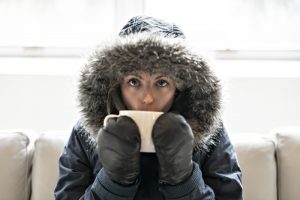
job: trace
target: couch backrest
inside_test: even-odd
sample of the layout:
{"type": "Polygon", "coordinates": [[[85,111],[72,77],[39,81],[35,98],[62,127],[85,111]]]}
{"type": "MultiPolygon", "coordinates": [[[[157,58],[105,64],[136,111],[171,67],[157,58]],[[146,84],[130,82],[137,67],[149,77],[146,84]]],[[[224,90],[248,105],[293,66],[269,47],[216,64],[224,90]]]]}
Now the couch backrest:
{"type": "MultiPolygon", "coordinates": [[[[300,168],[300,128],[286,131],[277,132],[276,137],[272,139],[263,135],[251,134],[230,134],[230,137],[236,151],[243,174],[244,200],[276,200],[278,195],[280,200],[294,200],[299,199],[298,190],[298,182],[300,179],[299,166],[300,168]],[[274,141],[278,141],[275,145],[274,141]]],[[[58,160],[68,139],[70,132],[65,132],[48,132],[41,135],[35,140],[34,154],[33,159],[28,137],[24,134],[19,132],[0,132],[0,199],[11,200],[26,200],[30,193],[30,181],[32,178],[31,200],[54,200],[53,192],[55,187],[58,175],[58,160]],[[32,173],[30,173],[30,167],[32,163],[32,173]]]]}
{"type": "Polygon", "coordinates": [[[244,200],[277,200],[277,185],[276,174],[277,176],[275,153],[275,143],[271,138],[256,134],[242,134],[238,134],[230,135],[233,144],[236,151],[239,162],[242,170],[243,192],[244,200]]]}
{"type": "Polygon", "coordinates": [[[26,135],[21,132],[5,131],[1,131],[0,134],[0,199],[7,200],[24,200],[29,198],[30,192],[30,170],[32,158],[32,152],[29,146],[29,139],[26,135]]]}
{"type": "MultiPolygon", "coordinates": [[[[236,150],[237,154],[243,173],[244,200],[277,200],[276,173],[275,145],[272,139],[260,135],[250,134],[232,134],[230,137],[236,150]]],[[[35,153],[33,162],[32,183],[32,187],[33,191],[31,200],[37,200],[41,199],[50,200],[54,199],[53,193],[58,174],[58,159],[64,145],[67,141],[67,137],[69,133],[48,132],[36,140],[35,145],[35,153]]]]}
{"type": "Polygon", "coordinates": [[[63,148],[67,141],[69,133],[60,131],[52,132],[45,133],[36,139],[35,144],[35,151],[33,159],[32,176],[32,189],[31,200],[54,200],[54,190],[56,183],[58,175],[58,160],[60,155],[63,150],[63,148]]]}
{"type": "Polygon", "coordinates": [[[278,192],[279,200],[300,200],[300,183],[299,185],[300,177],[300,128],[285,128],[283,129],[278,129],[276,135],[277,146],[276,151],[277,160],[278,168],[278,192]]]}

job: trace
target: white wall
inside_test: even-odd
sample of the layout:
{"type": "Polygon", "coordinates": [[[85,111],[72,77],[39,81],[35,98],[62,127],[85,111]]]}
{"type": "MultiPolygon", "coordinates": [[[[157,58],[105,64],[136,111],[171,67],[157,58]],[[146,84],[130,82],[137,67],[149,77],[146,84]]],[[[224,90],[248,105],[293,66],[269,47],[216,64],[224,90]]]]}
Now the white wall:
{"type": "Polygon", "coordinates": [[[74,124],[78,117],[76,105],[75,93],[73,85],[74,82],[72,76],[38,75],[0,75],[0,129],[32,129],[37,131],[66,129],[71,130],[72,125],[74,124]]]}
{"type": "MultiPolygon", "coordinates": [[[[54,62],[50,64],[51,68],[47,70],[47,60],[43,60],[44,66],[42,66],[37,63],[20,62],[24,66],[14,66],[4,69],[0,58],[0,129],[32,129],[39,132],[50,130],[70,130],[79,117],[76,96],[76,77],[81,65],[79,61],[64,62],[62,66],[54,62]],[[25,65],[36,66],[36,68],[29,70],[25,65]]],[[[231,73],[228,68],[229,63],[223,62],[218,62],[217,67],[219,74],[224,75],[224,110],[223,114],[226,127],[231,132],[248,132],[269,133],[272,129],[283,126],[300,126],[300,75],[295,72],[289,75],[275,76],[267,72],[248,75],[244,73],[250,68],[244,68],[245,64],[239,63],[236,69],[231,73]]],[[[252,65],[250,60],[247,65],[252,65]]],[[[7,66],[13,63],[5,63],[7,66]]],[[[295,65],[300,66],[297,61],[295,65]]],[[[232,62],[230,66],[235,66],[232,62]]],[[[261,68],[267,64],[265,62],[261,68]]],[[[283,68],[285,71],[288,67],[283,68]]]]}
{"type": "Polygon", "coordinates": [[[227,89],[223,92],[225,93],[224,112],[224,120],[228,129],[233,132],[248,132],[269,133],[272,129],[284,126],[300,126],[300,78],[232,78],[227,80],[227,89]]]}

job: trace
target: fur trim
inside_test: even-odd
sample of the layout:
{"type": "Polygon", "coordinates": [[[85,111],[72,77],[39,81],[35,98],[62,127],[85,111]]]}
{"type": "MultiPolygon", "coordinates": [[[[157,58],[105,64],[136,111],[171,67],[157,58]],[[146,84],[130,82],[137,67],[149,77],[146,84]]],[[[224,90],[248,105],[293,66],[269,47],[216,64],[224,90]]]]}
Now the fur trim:
{"type": "Polygon", "coordinates": [[[214,144],[214,139],[216,130],[220,125],[221,93],[221,89],[219,81],[213,73],[205,60],[200,56],[193,53],[186,47],[185,43],[182,39],[164,38],[157,35],[144,34],[134,34],[123,38],[119,38],[111,44],[95,51],[82,71],[79,86],[79,99],[85,127],[92,135],[97,135],[98,131],[102,125],[104,117],[108,114],[107,111],[108,96],[109,90],[116,87],[125,75],[140,71],[145,71],[151,73],[161,73],[174,79],[179,94],[170,111],[178,112],[185,117],[193,130],[195,138],[195,149],[200,149],[208,150],[210,145],[214,144]]]}

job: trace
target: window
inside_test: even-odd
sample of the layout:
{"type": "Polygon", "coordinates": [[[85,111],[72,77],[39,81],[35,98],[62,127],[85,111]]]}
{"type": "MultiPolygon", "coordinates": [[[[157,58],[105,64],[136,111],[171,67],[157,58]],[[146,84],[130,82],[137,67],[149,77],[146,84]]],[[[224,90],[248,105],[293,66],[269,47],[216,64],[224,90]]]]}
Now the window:
{"type": "Polygon", "coordinates": [[[174,22],[184,30],[188,40],[203,50],[214,51],[217,58],[257,58],[300,59],[300,0],[294,0],[188,0],[184,1],[180,0],[65,0],[46,0],[42,1],[34,0],[21,1],[17,0],[5,0],[0,2],[0,56],[67,56],[79,56],[95,45],[116,35],[122,27],[132,16],[144,14],[174,22]]]}
{"type": "Polygon", "coordinates": [[[112,23],[114,20],[114,6],[113,1],[107,0],[47,0],[43,1],[35,0],[19,1],[21,0],[8,0],[4,1],[0,1],[0,19],[1,29],[0,46],[5,47],[17,47],[21,46],[26,47],[62,47],[89,46],[95,44],[99,39],[107,37],[112,34],[114,24],[112,23]]]}
{"type": "Polygon", "coordinates": [[[173,21],[179,25],[186,33],[191,40],[196,41],[205,49],[224,50],[228,49],[235,50],[269,50],[273,49],[280,50],[300,50],[300,0],[212,0],[208,1],[202,0],[166,0],[162,1],[158,0],[145,0],[145,14],[159,17],[168,20],[173,21]]]}

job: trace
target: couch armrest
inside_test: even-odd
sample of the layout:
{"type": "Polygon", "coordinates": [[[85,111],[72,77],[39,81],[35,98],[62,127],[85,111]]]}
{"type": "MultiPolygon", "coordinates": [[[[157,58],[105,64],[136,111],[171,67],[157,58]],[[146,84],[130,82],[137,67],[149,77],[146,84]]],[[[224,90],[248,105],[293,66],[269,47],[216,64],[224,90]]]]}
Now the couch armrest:
{"type": "Polygon", "coordinates": [[[32,159],[32,150],[30,147],[30,140],[25,131],[1,131],[0,134],[0,198],[10,200],[21,200],[28,199],[30,195],[30,174],[32,159]]]}

